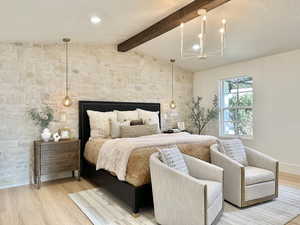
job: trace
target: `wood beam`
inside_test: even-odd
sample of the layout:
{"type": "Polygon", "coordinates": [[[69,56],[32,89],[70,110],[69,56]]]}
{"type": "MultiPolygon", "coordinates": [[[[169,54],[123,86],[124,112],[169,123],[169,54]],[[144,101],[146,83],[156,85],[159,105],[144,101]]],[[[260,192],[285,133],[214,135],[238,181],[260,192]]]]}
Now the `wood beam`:
{"type": "Polygon", "coordinates": [[[194,1],[182,8],[175,12],[158,22],[141,32],[137,34],[129,39],[118,45],[118,51],[122,52],[126,52],[138,46],[159,36],[177,27],[183,22],[185,23],[199,16],[197,11],[202,8],[208,11],[218,7],[231,0],[194,0],[194,1]]]}

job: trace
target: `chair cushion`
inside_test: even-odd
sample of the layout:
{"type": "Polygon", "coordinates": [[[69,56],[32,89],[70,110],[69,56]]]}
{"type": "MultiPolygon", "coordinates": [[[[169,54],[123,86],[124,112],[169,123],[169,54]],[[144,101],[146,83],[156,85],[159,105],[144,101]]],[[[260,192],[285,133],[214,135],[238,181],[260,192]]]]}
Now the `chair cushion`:
{"type": "Polygon", "coordinates": [[[160,155],[161,161],[171,168],[175,169],[185,174],[189,174],[188,168],[184,160],[183,156],[181,152],[176,145],[171,146],[162,148],[158,148],[160,155]]]}
{"type": "Polygon", "coordinates": [[[200,180],[198,181],[202,183],[207,185],[207,195],[208,207],[210,207],[220,195],[221,193],[222,195],[222,183],[214,181],[208,180],[200,180]]]}
{"type": "Polygon", "coordinates": [[[245,166],[248,166],[247,156],[246,155],[246,151],[242,142],[240,139],[230,139],[228,140],[218,140],[219,147],[219,151],[224,154],[236,161],[245,166]]]}
{"type": "Polygon", "coordinates": [[[268,170],[255,167],[254,167],[249,166],[245,167],[245,185],[251,185],[266,182],[275,180],[275,176],[273,172],[268,170]]]}
{"type": "Polygon", "coordinates": [[[274,181],[268,181],[270,182],[266,182],[252,185],[246,186],[245,187],[245,201],[249,201],[258,199],[274,195],[276,194],[276,182],[274,181]]]}

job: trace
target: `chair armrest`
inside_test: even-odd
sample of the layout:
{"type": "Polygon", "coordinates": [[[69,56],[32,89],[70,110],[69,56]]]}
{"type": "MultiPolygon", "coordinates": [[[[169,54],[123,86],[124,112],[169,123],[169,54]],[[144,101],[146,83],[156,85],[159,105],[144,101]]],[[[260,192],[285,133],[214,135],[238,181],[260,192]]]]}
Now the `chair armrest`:
{"type": "Polygon", "coordinates": [[[190,175],[195,178],[200,179],[211,180],[223,183],[223,169],[219,167],[191,156],[184,154],[183,153],[185,161],[188,167],[190,175]]]}
{"type": "Polygon", "coordinates": [[[278,161],[267,155],[256,150],[252,149],[248,147],[245,147],[249,166],[252,166],[264,169],[269,170],[273,172],[275,176],[278,172],[279,161],[278,161]]]}
{"type": "Polygon", "coordinates": [[[244,169],[245,167],[241,164],[230,158],[224,154],[220,153],[217,149],[217,145],[212,145],[211,148],[210,155],[211,153],[211,159],[212,163],[224,169],[224,193],[225,199],[237,205],[241,205],[242,199],[241,192],[242,194],[242,184],[244,184],[244,180],[243,179],[245,175],[245,171],[244,169]]]}
{"type": "Polygon", "coordinates": [[[190,215],[198,215],[199,213],[204,216],[205,210],[205,201],[207,189],[207,186],[191,176],[187,175],[169,167],[161,162],[157,157],[157,152],[150,157],[150,169],[152,189],[153,193],[153,197],[155,208],[159,214],[170,212],[177,210],[178,212],[188,210],[190,215]]]}

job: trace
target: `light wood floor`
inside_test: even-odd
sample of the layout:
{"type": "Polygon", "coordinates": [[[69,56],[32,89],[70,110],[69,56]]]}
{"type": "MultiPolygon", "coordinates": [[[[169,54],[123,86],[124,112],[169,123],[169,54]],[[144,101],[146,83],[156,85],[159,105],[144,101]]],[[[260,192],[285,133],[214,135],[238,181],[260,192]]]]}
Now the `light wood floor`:
{"type": "MultiPolygon", "coordinates": [[[[79,182],[71,178],[67,179],[45,183],[39,191],[32,186],[25,186],[0,190],[0,225],[92,225],[85,215],[81,212],[68,196],[67,194],[89,189],[96,187],[83,179],[79,182]]],[[[281,174],[280,179],[280,184],[298,188],[300,189],[300,177],[288,175],[289,174],[281,174]]],[[[300,216],[293,221],[288,224],[290,225],[300,225],[300,216]]]]}

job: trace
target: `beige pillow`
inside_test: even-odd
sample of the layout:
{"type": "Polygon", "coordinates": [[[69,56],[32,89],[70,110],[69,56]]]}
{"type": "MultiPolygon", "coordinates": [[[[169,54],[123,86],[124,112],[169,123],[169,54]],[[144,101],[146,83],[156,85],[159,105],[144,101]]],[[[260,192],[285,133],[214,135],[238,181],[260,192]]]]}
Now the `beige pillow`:
{"type": "Polygon", "coordinates": [[[159,112],[155,112],[139,109],[137,109],[138,113],[139,119],[142,119],[143,120],[145,124],[158,124],[159,126],[159,112]]]}
{"type": "Polygon", "coordinates": [[[152,124],[154,125],[146,125],[128,126],[121,126],[120,131],[122,139],[123,138],[127,138],[145,136],[150,135],[157,134],[159,133],[158,129],[158,125],[156,124],[152,124]]]}
{"type": "Polygon", "coordinates": [[[123,126],[130,126],[130,121],[121,122],[114,120],[110,120],[111,130],[111,137],[114,138],[120,138],[121,134],[120,136],[120,127],[123,126]]]}
{"type": "Polygon", "coordinates": [[[136,110],[132,111],[119,111],[115,110],[115,111],[117,114],[117,120],[122,122],[125,121],[130,120],[128,121],[137,120],[139,119],[138,116],[138,112],[136,110]]]}
{"type": "Polygon", "coordinates": [[[89,117],[90,125],[90,137],[94,138],[97,137],[101,137],[105,138],[110,136],[111,132],[110,127],[110,120],[117,120],[117,114],[114,112],[101,112],[88,110],[87,113],[89,117]]]}

